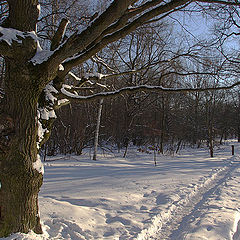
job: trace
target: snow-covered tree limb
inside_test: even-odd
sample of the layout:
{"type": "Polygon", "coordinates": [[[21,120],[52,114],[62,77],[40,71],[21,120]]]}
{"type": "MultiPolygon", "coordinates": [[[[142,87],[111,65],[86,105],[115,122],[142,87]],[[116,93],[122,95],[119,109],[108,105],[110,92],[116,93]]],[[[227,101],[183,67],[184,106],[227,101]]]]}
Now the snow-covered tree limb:
{"type": "MultiPolygon", "coordinates": [[[[130,5],[138,1],[124,0],[115,0],[110,5],[99,17],[94,20],[90,26],[80,33],[76,33],[71,36],[62,44],[51,53],[46,61],[41,64],[45,65],[42,70],[50,72],[50,74],[58,69],[60,64],[63,64],[63,69],[59,69],[58,73],[57,73],[60,78],[64,78],[73,67],[82,63],[89,59],[93,56],[108,44],[126,36],[128,34],[149,21],[159,16],[164,16],[176,9],[186,6],[193,1],[181,0],[172,0],[166,3],[159,0],[155,0],[149,1],[137,7],[128,9],[130,5]]],[[[224,4],[224,1],[212,1],[215,3],[224,4]]],[[[240,5],[236,1],[233,5],[240,5]]]]}
{"type": "Polygon", "coordinates": [[[36,32],[23,32],[15,29],[9,28],[5,28],[0,26],[0,55],[12,58],[17,55],[16,54],[16,48],[19,52],[19,46],[22,46],[22,51],[26,50],[26,48],[31,48],[32,54],[34,55],[37,48],[37,37],[35,33],[36,32]]]}
{"type": "Polygon", "coordinates": [[[111,72],[117,72],[115,70],[110,67],[107,63],[96,54],[93,58],[92,56],[92,61],[100,64],[105,67],[105,68],[111,72]]]}
{"type": "Polygon", "coordinates": [[[93,41],[102,34],[102,33],[107,27],[113,23],[124,14],[128,7],[133,1],[131,0],[117,1],[115,0],[111,4],[106,11],[101,14],[88,28],[80,33],[76,33],[69,37],[62,45],[57,48],[48,60],[46,65],[54,66],[58,65],[67,58],[74,56],[77,53],[82,51],[93,41]]]}
{"type": "Polygon", "coordinates": [[[187,3],[189,1],[183,0],[172,0],[171,2],[164,4],[166,5],[161,5],[148,11],[131,22],[119,30],[102,38],[102,40],[93,46],[82,53],[80,55],[65,61],[63,64],[65,70],[63,71],[68,71],[75,66],[82,63],[98,52],[104,47],[108,44],[117,40],[124,37],[142,25],[147,21],[161,14],[163,14],[172,10],[173,9],[183,5],[187,3]]]}
{"type": "Polygon", "coordinates": [[[111,98],[117,96],[121,94],[128,93],[130,94],[135,93],[140,91],[149,92],[156,92],[161,93],[159,92],[172,93],[176,93],[197,92],[211,91],[222,90],[228,90],[240,85],[240,82],[237,82],[231,85],[215,87],[197,88],[167,88],[160,86],[153,86],[145,85],[129,87],[122,88],[118,90],[109,92],[103,92],[91,95],[86,96],[82,96],[75,94],[69,91],[74,87],[67,85],[63,85],[61,92],[67,99],[74,101],[88,101],[99,100],[105,98],[111,98]]]}

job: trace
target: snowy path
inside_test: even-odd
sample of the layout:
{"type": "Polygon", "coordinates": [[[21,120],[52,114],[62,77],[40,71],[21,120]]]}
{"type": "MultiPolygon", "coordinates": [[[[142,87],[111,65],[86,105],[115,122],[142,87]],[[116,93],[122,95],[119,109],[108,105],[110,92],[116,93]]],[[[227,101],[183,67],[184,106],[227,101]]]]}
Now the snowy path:
{"type": "MultiPolygon", "coordinates": [[[[218,189],[226,183],[240,165],[238,159],[230,162],[225,168],[220,170],[216,173],[209,179],[208,179],[197,189],[196,193],[191,196],[186,196],[186,202],[181,201],[174,204],[176,208],[171,214],[169,218],[156,233],[156,237],[152,237],[150,236],[146,239],[154,239],[177,240],[181,240],[186,239],[187,234],[191,228],[191,224],[199,215],[201,209],[208,201],[215,194],[219,195],[218,189]]],[[[234,240],[240,240],[238,231],[237,233],[236,231],[234,240]]]]}
{"type": "Polygon", "coordinates": [[[154,166],[153,154],[140,153],[134,148],[129,149],[127,158],[122,158],[122,153],[102,153],[97,161],[90,160],[88,152],[81,156],[58,156],[45,163],[45,171],[44,182],[39,198],[42,223],[45,230],[43,235],[27,234],[15,234],[6,240],[94,240],[236,240],[240,240],[240,223],[238,227],[240,216],[240,160],[237,156],[240,155],[240,144],[235,141],[215,149],[215,158],[209,158],[208,149],[183,149],[180,154],[175,156],[157,155],[157,166],[154,166]],[[231,144],[236,145],[236,157],[231,156],[231,144]]]}

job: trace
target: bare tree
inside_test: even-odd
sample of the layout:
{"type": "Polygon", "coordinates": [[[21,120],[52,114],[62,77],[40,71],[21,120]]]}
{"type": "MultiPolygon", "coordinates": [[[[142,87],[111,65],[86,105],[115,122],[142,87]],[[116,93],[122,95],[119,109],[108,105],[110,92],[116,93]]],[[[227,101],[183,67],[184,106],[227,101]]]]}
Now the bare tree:
{"type": "MultiPolygon", "coordinates": [[[[51,44],[47,45],[48,49],[43,50],[40,46],[36,32],[40,9],[39,0],[7,0],[7,5],[3,5],[3,10],[8,9],[8,15],[2,22],[0,29],[0,53],[4,58],[5,62],[4,89],[5,94],[1,104],[0,127],[0,180],[1,184],[0,195],[0,238],[15,232],[27,232],[31,230],[37,233],[42,232],[38,210],[38,193],[42,184],[43,174],[43,168],[38,153],[40,148],[50,135],[52,125],[56,116],[54,111],[67,103],[72,99],[76,101],[83,101],[105,97],[114,96],[122,92],[152,89],[144,86],[91,96],[80,96],[75,92],[76,88],[69,85],[64,85],[65,78],[74,67],[85,62],[110,43],[122,38],[139,27],[152,21],[164,18],[170,14],[189,5],[193,1],[181,0],[173,0],[165,2],[161,0],[140,1],[136,0],[113,0],[104,12],[98,14],[98,18],[90,17],[84,29],[66,36],[65,32],[68,22],[65,18],[61,20],[56,31],[51,39],[51,44]]],[[[104,76],[97,74],[90,75],[78,80],[78,88],[92,78],[99,80],[104,76]]],[[[239,5],[237,1],[232,2],[219,0],[209,1],[201,0],[201,2],[226,4],[231,5],[239,5]]],[[[157,87],[160,92],[165,90],[161,87],[157,87]]],[[[4,12],[2,16],[7,16],[4,12]]]]}

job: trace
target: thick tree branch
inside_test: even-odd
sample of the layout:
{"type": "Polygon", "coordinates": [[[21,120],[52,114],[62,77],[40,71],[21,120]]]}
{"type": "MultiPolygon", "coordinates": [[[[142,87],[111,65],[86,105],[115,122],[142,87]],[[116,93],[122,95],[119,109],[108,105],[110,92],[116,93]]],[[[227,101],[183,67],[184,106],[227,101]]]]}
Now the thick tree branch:
{"type": "Polygon", "coordinates": [[[50,50],[52,51],[56,49],[60,44],[64,36],[66,28],[69,22],[66,18],[62,19],[56,32],[54,36],[53,37],[51,44],[51,46],[50,50]]]}
{"type": "Polygon", "coordinates": [[[105,36],[108,34],[112,33],[122,28],[127,24],[128,20],[152,7],[156,6],[162,2],[164,1],[162,0],[154,0],[156,1],[151,1],[147,2],[141,6],[136,8],[129,9],[117,22],[111,25],[92,43],[91,44],[92,46],[96,44],[98,42],[105,36]]]}
{"type": "Polygon", "coordinates": [[[55,68],[57,63],[58,65],[67,58],[72,56],[77,53],[82,51],[92,42],[98,37],[99,37],[106,28],[113,23],[118,19],[124,14],[128,7],[133,1],[131,0],[116,0],[111,3],[107,10],[100,15],[87,29],[78,34],[78,33],[73,34],[67,41],[58,48],[55,51],[52,55],[48,60],[46,64],[48,65],[53,65],[55,68]]]}
{"type": "MultiPolygon", "coordinates": [[[[58,76],[62,78],[75,66],[80,64],[91,58],[93,56],[108,44],[124,37],[144,24],[158,16],[162,15],[166,16],[176,8],[183,7],[192,2],[188,0],[172,0],[169,2],[164,4],[159,0],[150,1],[135,9],[131,12],[128,8],[134,1],[126,0],[114,0],[104,13],[99,16],[87,29],[80,33],[73,34],[66,42],[56,49],[46,62],[45,68],[49,72],[54,72],[63,61],[64,70],[58,71],[58,76]],[[126,23],[130,16],[135,16],[132,22],[126,23]],[[113,30],[117,28],[117,32],[113,30]],[[141,15],[137,17],[138,13],[141,15]],[[149,8],[150,5],[153,6],[149,8]]],[[[227,2],[221,0],[217,1],[218,0],[211,1],[199,0],[208,3],[215,3],[231,5],[239,5],[239,3],[227,2]]]]}
{"type": "Polygon", "coordinates": [[[31,52],[32,56],[35,54],[37,47],[37,37],[34,32],[24,32],[9,28],[0,27],[0,55],[11,58],[19,58],[19,53],[27,52],[31,52]]]}
{"type": "Polygon", "coordinates": [[[77,65],[82,63],[98,52],[104,47],[108,44],[126,36],[128,34],[136,29],[147,21],[161,14],[167,13],[168,12],[180,6],[184,5],[189,1],[183,0],[174,0],[164,5],[161,5],[145,13],[141,16],[137,18],[132,22],[127,25],[123,28],[117,31],[110,35],[105,36],[102,40],[90,49],[85,52],[81,55],[72,59],[67,61],[63,64],[65,69],[66,70],[59,74],[62,74],[66,72],[67,72],[73,67],[77,65]]]}

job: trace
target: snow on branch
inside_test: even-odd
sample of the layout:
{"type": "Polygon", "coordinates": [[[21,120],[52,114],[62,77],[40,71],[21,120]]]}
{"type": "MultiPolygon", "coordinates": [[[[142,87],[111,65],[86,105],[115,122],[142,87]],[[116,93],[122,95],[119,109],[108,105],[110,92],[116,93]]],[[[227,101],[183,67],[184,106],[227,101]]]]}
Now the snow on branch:
{"type": "Polygon", "coordinates": [[[38,42],[38,46],[37,51],[35,55],[30,61],[31,62],[35,65],[40,64],[47,61],[52,55],[54,52],[55,51],[43,50],[40,46],[38,42]]]}
{"type": "MultiPolygon", "coordinates": [[[[122,72],[116,72],[112,74],[103,74],[95,72],[91,73],[87,73],[81,78],[80,78],[73,73],[71,72],[68,73],[68,75],[74,78],[78,83],[77,85],[78,87],[83,85],[85,83],[90,83],[90,85],[98,85],[98,86],[107,88],[105,85],[97,83],[92,83],[91,80],[98,81],[102,80],[103,79],[107,79],[115,77],[118,77],[122,75],[133,74],[141,71],[145,69],[144,68],[140,68],[140,69],[133,70],[122,72]]],[[[67,86],[66,84],[65,86],[67,86]]],[[[74,87],[73,85],[72,87],[74,87]]]]}
{"type": "Polygon", "coordinates": [[[0,27],[0,41],[5,41],[10,47],[14,41],[20,43],[22,43],[22,40],[28,37],[30,37],[36,41],[37,43],[37,36],[35,32],[34,31],[30,32],[24,32],[14,29],[10,28],[6,28],[0,27]]]}
{"type": "Polygon", "coordinates": [[[73,90],[73,86],[65,85],[63,85],[61,89],[61,93],[68,98],[72,99],[73,100],[84,101],[88,101],[105,98],[109,98],[117,96],[124,93],[133,93],[141,91],[154,92],[178,93],[191,92],[215,91],[218,90],[227,90],[235,87],[239,85],[240,85],[240,82],[237,82],[231,85],[217,87],[197,88],[165,88],[161,86],[154,86],[144,85],[128,87],[122,88],[118,90],[110,92],[103,92],[91,95],[85,96],[81,96],[77,94],[71,92],[68,90],[73,90]]]}
{"type": "Polygon", "coordinates": [[[57,97],[54,96],[59,93],[58,92],[53,86],[50,82],[45,88],[43,91],[43,97],[44,97],[38,106],[37,113],[38,129],[38,133],[37,148],[40,149],[42,143],[49,134],[50,133],[50,129],[49,120],[51,121],[54,119],[56,119],[56,115],[54,110],[54,106],[59,103],[58,102],[57,97]]]}
{"type": "Polygon", "coordinates": [[[109,66],[105,61],[96,54],[93,58],[92,56],[92,59],[93,61],[102,65],[107,69],[112,72],[117,72],[109,66]]]}
{"type": "Polygon", "coordinates": [[[37,39],[36,33],[34,31],[30,32],[23,32],[15,29],[9,28],[5,28],[0,26],[0,53],[1,55],[10,57],[14,55],[14,53],[12,48],[12,44],[15,43],[22,44],[24,39],[30,38],[34,40],[35,42],[39,41],[37,39]]]}

